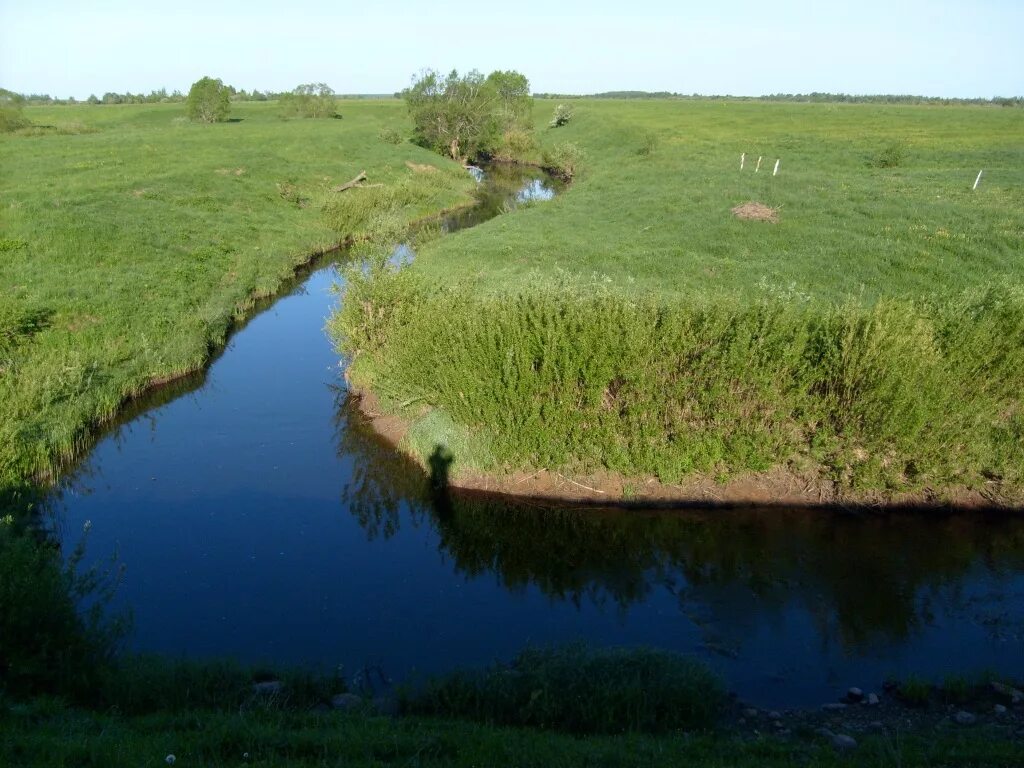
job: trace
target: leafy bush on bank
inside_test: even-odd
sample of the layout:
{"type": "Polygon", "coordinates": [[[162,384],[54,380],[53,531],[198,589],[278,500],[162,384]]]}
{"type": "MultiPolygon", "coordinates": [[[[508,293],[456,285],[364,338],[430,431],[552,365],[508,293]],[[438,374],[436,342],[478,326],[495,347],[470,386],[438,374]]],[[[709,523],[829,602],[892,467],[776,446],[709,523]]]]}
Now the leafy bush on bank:
{"type": "Polygon", "coordinates": [[[525,295],[482,295],[465,286],[435,287],[411,272],[351,271],[344,303],[329,326],[352,363],[352,381],[396,402],[414,399],[447,413],[456,423],[489,443],[490,453],[504,466],[610,470],[676,482],[695,471],[725,474],[808,460],[824,468],[840,489],[912,490],[925,487],[978,486],[993,478],[1013,487],[1024,479],[1024,416],[1018,403],[1024,380],[1024,295],[1017,289],[996,288],[956,299],[928,302],[884,301],[870,307],[795,305],[770,297],[754,303],[640,300],[568,286],[537,286],[525,295]]]}
{"type": "Polygon", "coordinates": [[[283,116],[288,117],[315,118],[331,118],[337,116],[337,99],[333,90],[324,83],[311,83],[297,86],[292,92],[281,95],[279,99],[283,116]]]}
{"type": "Polygon", "coordinates": [[[713,725],[726,700],[723,685],[702,663],[674,653],[645,649],[591,649],[579,644],[549,649],[529,649],[520,653],[509,667],[496,666],[486,670],[455,672],[432,682],[427,689],[406,703],[413,713],[470,719],[490,724],[530,726],[572,733],[662,732],[680,729],[704,729],[713,725]]]}

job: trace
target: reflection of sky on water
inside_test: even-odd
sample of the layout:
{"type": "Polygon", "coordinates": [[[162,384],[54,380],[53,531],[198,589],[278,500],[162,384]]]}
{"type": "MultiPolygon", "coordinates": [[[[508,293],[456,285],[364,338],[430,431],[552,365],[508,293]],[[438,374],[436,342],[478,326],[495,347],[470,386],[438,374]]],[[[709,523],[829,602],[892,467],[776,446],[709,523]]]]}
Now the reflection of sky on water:
{"type": "Polygon", "coordinates": [[[537,201],[546,201],[552,199],[556,192],[551,188],[541,179],[534,179],[529,182],[517,193],[516,198],[517,202],[522,203],[537,201]]]}

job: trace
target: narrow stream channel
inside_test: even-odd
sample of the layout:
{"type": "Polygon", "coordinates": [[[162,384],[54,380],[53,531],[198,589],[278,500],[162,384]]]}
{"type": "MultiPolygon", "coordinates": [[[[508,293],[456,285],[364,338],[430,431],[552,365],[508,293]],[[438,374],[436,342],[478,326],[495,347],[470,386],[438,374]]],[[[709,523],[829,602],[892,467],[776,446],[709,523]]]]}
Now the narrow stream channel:
{"type": "MultiPolygon", "coordinates": [[[[916,674],[935,679],[983,670],[1024,677],[1024,520],[981,515],[871,516],[780,509],[702,512],[579,511],[456,498],[442,510],[433,508],[422,473],[378,441],[347,402],[341,367],[322,326],[338,298],[329,289],[340,277],[332,264],[317,269],[239,331],[206,373],[155,394],[109,431],[49,500],[66,547],[75,543],[90,520],[89,556],[101,560],[116,551],[127,572],[118,600],[135,614],[131,648],[176,656],[229,658],[353,671],[377,663],[393,678],[404,679],[509,658],[525,645],[581,640],[597,644],[648,645],[695,654],[715,666],[741,698],[762,706],[818,705],[852,685],[877,691],[886,676],[916,674]]],[[[528,173],[493,195],[499,207],[550,194],[542,178],[528,173]]]]}

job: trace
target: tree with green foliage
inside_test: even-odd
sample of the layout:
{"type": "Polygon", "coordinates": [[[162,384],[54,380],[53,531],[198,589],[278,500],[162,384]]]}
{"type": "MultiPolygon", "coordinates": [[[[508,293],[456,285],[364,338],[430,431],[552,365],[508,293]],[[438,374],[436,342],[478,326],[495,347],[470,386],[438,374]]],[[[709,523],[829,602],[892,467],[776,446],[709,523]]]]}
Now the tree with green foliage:
{"type": "Polygon", "coordinates": [[[501,146],[505,136],[514,133],[530,133],[532,126],[530,118],[532,104],[527,77],[515,71],[496,71],[485,77],[475,69],[461,77],[455,69],[445,77],[432,70],[425,70],[402,94],[413,120],[415,142],[458,160],[492,154],[501,146]]]}
{"type": "Polygon", "coordinates": [[[13,131],[30,125],[30,121],[25,118],[22,111],[25,99],[20,94],[0,88],[0,133],[13,131]]]}
{"type": "Polygon", "coordinates": [[[214,79],[207,76],[193,83],[186,99],[186,112],[189,118],[195,121],[209,123],[225,121],[230,111],[230,89],[219,79],[214,79]]]}
{"type": "Polygon", "coordinates": [[[292,92],[282,95],[280,100],[285,117],[291,116],[309,118],[316,118],[335,117],[337,113],[337,102],[334,91],[324,83],[311,83],[297,86],[292,92]]]}

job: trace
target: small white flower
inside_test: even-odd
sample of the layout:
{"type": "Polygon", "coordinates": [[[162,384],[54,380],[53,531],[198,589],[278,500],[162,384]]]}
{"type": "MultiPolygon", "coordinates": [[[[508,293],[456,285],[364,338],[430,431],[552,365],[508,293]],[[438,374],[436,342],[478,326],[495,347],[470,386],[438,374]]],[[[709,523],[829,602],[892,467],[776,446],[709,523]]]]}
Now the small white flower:
{"type": "Polygon", "coordinates": [[[165,762],[169,765],[173,765],[176,761],[176,758],[174,754],[170,754],[165,758],[165,762]]]}

